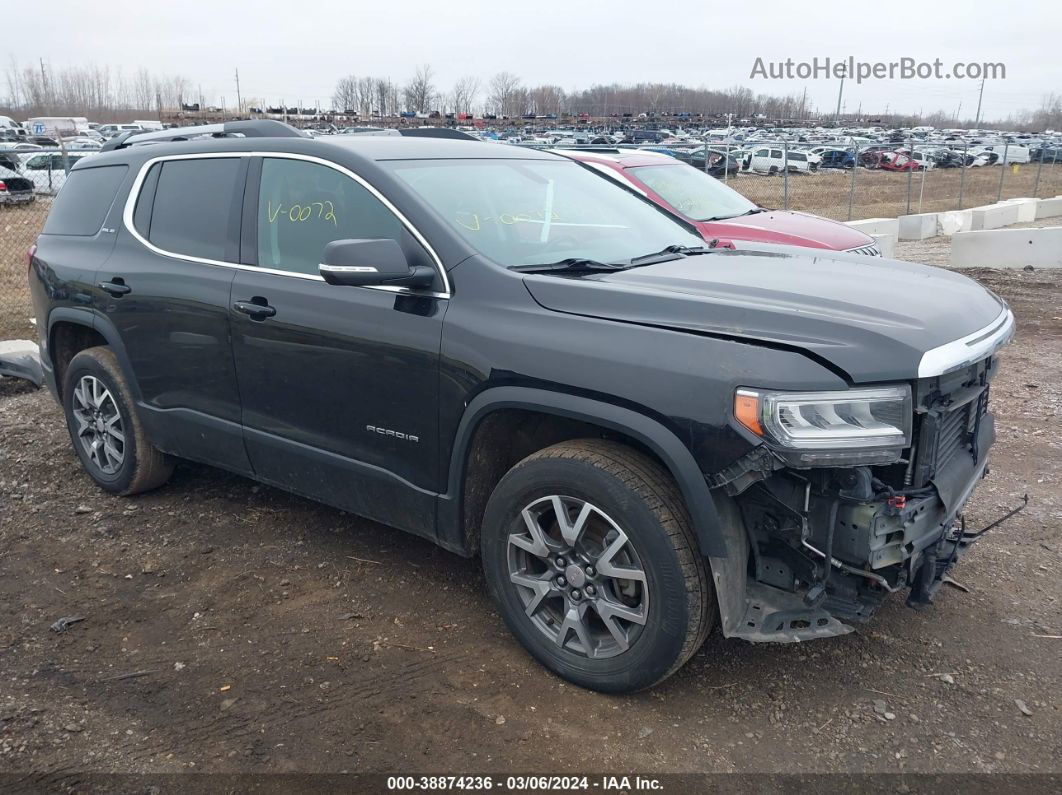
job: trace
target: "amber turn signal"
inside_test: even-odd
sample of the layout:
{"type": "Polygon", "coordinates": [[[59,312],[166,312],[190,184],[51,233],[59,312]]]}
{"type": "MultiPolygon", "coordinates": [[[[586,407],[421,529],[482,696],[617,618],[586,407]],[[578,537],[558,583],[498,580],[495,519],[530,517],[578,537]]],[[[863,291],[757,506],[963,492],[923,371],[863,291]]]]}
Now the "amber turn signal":
{"type": "Polygon", "coordinates": [[[763,436],[764,432],[760,420],[760,405],[759,394],[750,390],[736,390],[734,404],[734,414],[739,423],[758,436],[763,436]]]}

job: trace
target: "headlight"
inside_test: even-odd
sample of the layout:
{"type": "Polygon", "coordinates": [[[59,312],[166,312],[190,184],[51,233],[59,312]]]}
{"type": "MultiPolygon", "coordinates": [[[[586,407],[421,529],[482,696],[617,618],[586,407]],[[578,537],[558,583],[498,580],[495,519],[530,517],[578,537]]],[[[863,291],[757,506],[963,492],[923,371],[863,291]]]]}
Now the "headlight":
{"type": "Polygon", "coordinates": [[[734,407],[735,418],[747,429],[766,440],[794,466],[815,466],[895,463],[900,459],[903,449],[910,445],[912,416],[910,388],[906,385],[860,389],[834,392],[783,392],[747,389],[736,390],[734,407]]]}

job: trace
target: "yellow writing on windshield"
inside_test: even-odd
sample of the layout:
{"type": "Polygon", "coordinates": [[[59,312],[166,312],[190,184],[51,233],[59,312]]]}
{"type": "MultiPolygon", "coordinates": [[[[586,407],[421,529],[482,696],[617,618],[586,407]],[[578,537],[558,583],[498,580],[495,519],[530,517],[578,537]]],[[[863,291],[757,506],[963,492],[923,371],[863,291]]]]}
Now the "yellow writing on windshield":
{"type": "MultiPolygon", "coordinates": [[[[466,212],[458,212],[455,217],[456,223],[470,231],[479,231],[484,223],[494,221],[501,224],[508,225],[519,223],[533,223],[540,224],[545,223],[545,213],[541,211],[530,213],[501,213],[497,216],[480,216],[476,213],[466,212]]],[[[560,218],[557,212],[553,210],[550,214],[550,222],[559,222],[560,218]]]]}

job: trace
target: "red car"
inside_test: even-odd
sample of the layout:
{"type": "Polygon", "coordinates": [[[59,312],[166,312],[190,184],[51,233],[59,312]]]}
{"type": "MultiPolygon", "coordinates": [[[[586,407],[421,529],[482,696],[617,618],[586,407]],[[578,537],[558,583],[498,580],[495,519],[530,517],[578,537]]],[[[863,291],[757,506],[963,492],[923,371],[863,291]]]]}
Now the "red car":
{"type": "Polygon", "coordinates": [[[846,225],[806,213],[770,210],[759,207],[720,181],[689,165],[663,154],[631,150],[558,150],[554,152],[577,161],[648,197],[660,206],[694,224],[706,241],[717,241],[718,246],[741,247],[742,242],[778,244],[827,249],[880,256],[881,252],[873,238],[846,225]]]}

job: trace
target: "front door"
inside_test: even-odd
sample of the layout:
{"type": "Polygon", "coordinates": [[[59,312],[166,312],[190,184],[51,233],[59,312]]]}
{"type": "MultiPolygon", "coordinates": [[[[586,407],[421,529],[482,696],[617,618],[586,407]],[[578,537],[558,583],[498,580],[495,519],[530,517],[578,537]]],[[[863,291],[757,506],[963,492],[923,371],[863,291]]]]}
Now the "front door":
{"type": "Polygon", "coordinates": [[[249,187],[244,219],[246,243],[255,249],[257,269],[246,268],[237,273],[232,289],[231,323],[246,445],[256,475],[266,481],[350,511],[419,534],[433,536],[435,496],[438,489],[438,361],[446,299],[429,292],[419,295],[370,288],[328,285],[317,274],[325,244],[338,239],[385,238],[398,239],[413,264],[433,264],[398,219],[373,193],[346,173],[322,163],[277,156],[258,160],[249,187]]]}

